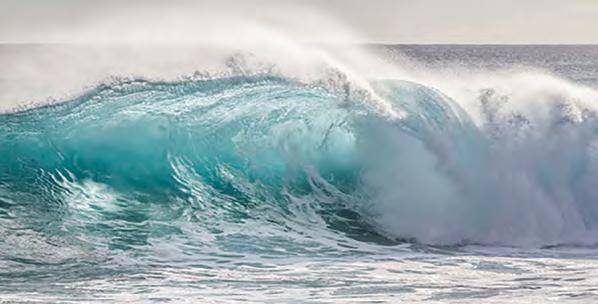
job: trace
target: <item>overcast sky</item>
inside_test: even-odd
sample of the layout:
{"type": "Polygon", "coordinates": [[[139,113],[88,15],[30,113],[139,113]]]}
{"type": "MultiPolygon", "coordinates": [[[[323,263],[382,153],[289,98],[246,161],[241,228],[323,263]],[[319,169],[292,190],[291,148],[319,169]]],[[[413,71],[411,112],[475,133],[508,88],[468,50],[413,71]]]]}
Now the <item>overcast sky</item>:
{"type": "Polygon", "coordinates": [[[322,42],[449,43],[598,43],[598,0],[387,0],[315,0],[299,1],[293,0],[157,1],[15,0],[0,0],[0,42],[86,42],[136,39],[141,40],[148,39],[169,41],[172,37],[190,42],[197,42],[214,33],[221,35],[259,24],[285,32],[292,37],[303,40],[322,42]]]}

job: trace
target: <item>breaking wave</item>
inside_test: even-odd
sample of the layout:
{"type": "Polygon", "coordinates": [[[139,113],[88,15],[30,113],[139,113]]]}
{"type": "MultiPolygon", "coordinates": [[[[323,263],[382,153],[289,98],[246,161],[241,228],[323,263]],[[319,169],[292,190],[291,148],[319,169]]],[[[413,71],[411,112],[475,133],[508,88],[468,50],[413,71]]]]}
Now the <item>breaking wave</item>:
{"type": "Polygon", "coordinates": [[[471,88],[468,101],[445,95],[440,89],[411,81],[386,79],[369,82],[371,89],[387,108],[373,106],[371,94],[353,91],[348,83],[324,81],[307,83],[271,74],[160,82],[130,79],[103,85],[71,101],[0,115],[0,230],[4,257],[28,257],[31,261],[70,259],[87,250],[141,252],[167,247],[182,256],[219,252],[250,253],[265,255],[334,254],[350,251],[371,250],[405,242],[438,245],[472,244],[517,246],[594,245],[598,226],[598,121],[591,100],[582,100],[565,92],[559,95],[506,93],[495,87],[471,88]],[[524,97],[542,105],[526,108],[514,104],[524,97]]]}

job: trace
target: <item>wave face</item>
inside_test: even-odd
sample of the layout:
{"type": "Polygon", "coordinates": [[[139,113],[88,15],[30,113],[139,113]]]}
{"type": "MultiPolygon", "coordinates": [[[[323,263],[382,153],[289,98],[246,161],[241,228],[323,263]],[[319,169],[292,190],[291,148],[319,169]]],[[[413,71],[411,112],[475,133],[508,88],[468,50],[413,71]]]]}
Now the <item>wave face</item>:
{"type": "Polygon", "coordinates": [[[0,213],[3,257],[12,261],[58,263],[96,252],[166,252],[182,261],[193,255],[228,252],[269,256],[303,254],[323,255],[372,250],[405,241],[437,245],[472,244],[538,246],[593,243],[598,224],[598,167],[597,124],[594,112],[563,101],[547,104],[541,120],[503,109],[509,101],[490,89],[479,92],[478,99],[484,123],[478,123],[456,102],[435,89],[407,81],[388,80],[371,82],[373,88],[394,110],[407,114],[402,119],[393,118],[370,106],[366,98],[356,98],[316,84],[308,85],[275,76],[242,76],[166,83],[131,80],[102,86],[74,100],[0,116],[0,213]]]}

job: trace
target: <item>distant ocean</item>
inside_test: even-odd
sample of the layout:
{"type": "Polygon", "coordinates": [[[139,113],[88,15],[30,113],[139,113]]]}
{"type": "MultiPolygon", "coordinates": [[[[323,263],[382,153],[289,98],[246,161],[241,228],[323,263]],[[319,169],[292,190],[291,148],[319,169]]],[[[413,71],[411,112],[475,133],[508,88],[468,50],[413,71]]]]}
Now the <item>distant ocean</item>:
{"type": "Polygon", "coordinates": [[[368,55],[350,56],[328,51],[316,52],[318,60],[298,61],[281,55],[271,62],[250,51],[225,55],[221,70],[203,71],[194,66],[185,71],[185,59],[203,57],[203,52],[186,51],[184,56],[157,50],[165,63],[125,50],[118,50],[127,60],[101,72],[98,67],[114,59],[91,47],[28,45],[0,45],[0,131],[0,303],[146,302],[157,303],[592,303],[598,299],[598,45],[429,45],[367,46],[368,55]],[[154,71],[167,69],[178,78],[156,78],[154,71]],[[119,68],[134,70],[122,77],[119,68]],[[147,63],[142,70],[132,59],[147,63]]]}
{"type": "Polygon", "coordinates": [[[505,69],[533,67],[548,71],[579,84],[594,86],[598,85],[597,81],[598,75],[598,45],[398,45],[394,46],[375,46],[374,48],[384,50],[391,53],[397,52],[417,60],[422,64],[433,68],[462,67],[477,69],[483,71],[493,71],[505,69]]]}

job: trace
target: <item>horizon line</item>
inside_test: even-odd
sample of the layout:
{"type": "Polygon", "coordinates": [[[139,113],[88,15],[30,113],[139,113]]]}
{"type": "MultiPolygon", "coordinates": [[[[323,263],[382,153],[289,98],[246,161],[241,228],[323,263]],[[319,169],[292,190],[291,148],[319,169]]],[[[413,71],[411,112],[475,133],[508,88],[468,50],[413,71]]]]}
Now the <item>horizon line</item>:
{"type": "MultiPolygon", "coordinates": [[[[328,45],[348,45],[371,46],[598,46],[598,42],[352,42],[340,43],[313,42],[305,44],[328,45]]],[[[104,46],[154,46],[158,45],[169,46],[178,46],[185,47],[202,46],[202,43],[164,43],[158,42],[136,43],[125,43],[121,42],[109,43],[101,42],[97,43],[91,42],[35,42],[13,41],[0,41],[0,45],[33,45],[61,45],[84,46],[95,46],[99,45],[104,46]]]]}

